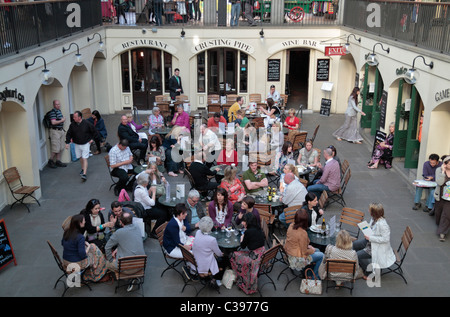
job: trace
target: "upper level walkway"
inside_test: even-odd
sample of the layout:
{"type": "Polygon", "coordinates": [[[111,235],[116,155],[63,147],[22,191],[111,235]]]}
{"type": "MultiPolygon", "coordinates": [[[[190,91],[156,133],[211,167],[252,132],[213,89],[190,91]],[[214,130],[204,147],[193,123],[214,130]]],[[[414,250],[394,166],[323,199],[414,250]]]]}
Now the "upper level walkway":
{"type": "MultiPolygon", "coordinates": [[[[280,0],[274,1],[262,0],[258,9],[252,10],[257,27],[263,28],[334,28],[343,26],[363,32],[444,54],[450,54],[450,37],[449,26],[450,22],[449,3],[394,1],[342,0],[338,1],[318,0],[280,0]]],[[[38,47],[102,25],[108,27],[117,21],[115,9],[109,1],[89,0],[51,0],[45,1],[7,3],[0,3],[0,58],[18,54],[28,49],[38,47]]],[[[177,15],[173,23],[167,23],[177,14],[185,12],[178,8],[180,2],[164,4],[163,25],[153,28],[217,28],[230,27],[231,4],[226,0],[218,0],[216,5],[216,1],[201,1],[200,10],[202,14],[200,20],[194,21],[188,12],[192,9],[188,6],[186,15],[177,15]]],[[[136,0],[127,13],[133,17],[127,25],[138,27],[149,26],[149,10],[145,0],[136,0]]],[[[239,27],[251,27],[245,20],[245,0],[243,0],[239,27]]],[[[330,45],[338,46],[345,44],[347,39],[339,38],[330,40],[330,45]]]]}

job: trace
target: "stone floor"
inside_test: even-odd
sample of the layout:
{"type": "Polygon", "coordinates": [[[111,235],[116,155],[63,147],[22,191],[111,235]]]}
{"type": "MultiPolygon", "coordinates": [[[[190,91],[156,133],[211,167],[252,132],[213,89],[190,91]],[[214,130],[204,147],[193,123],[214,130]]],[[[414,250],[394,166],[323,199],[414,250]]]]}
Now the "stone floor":
{"type": "MultiPolygon", "coordinates": [[[[344,122],[344,115],[321,116],[315,113],[303,113],[302,127],[311,134],[316,126],[320,126],[314,147],[322,149],[331,144],[336,146],[340,159],[349,161],[352,174],[345,196],[347,206],[364,211],[367,219],[369,202],[381,202],[385,206],[386,218],[391,230],[391,243],[394,250],[399,246],[401,236],[406,226],[411,226],[414,236],[403,267],[408,284],[395,274],[389,274],[382,277],[380,287],[369,287],[363,279],[356,282],[352,297],[438,297],[450,295],[450,239],[442,243],[437,239],[435,219],[422,211],[413,211],[413,187],[402,174],[397,162],[390,171],[380,167],[377,171],[367,169],[366,164],[370,156],[373,138],[365,135],[365,142],[361,145],[336,141],[330,134],[344,122]]],[[[31,204],[29,214],[24,206],[6,207],[0,213],[0,220],[4,218],[18,265],[11,264],[0,270],[0,297],[59,297],[63,289],[61,284],[54,289],[54,284],[60,274],[46,241],[50,241],[62,255],[61,239],[62,235],[61,224],[66,217],[78,213],[90,198],[98,198],[107,210],[111,202],[117,198],[109,188],[111,181],[105,164],[104,153],[89,158],[88,179],[83,183],[79,176],[80,162],[71,163],[65,168],[51,169],[46,167],[40,172],[42,189],[41,206],[31,204]]],[[[157,240],[147,239],[144,244],[148,259],[144,288],[146,297],[174,297],[180,299],[195,296],[194,287],[188,287],[181,293],[183,282],[180,276],[169,270],[161,279],[160,274],[166,266],[157,240]]],[[[299,291],[299,281],[292,282],[285,291],[286,276],[277,277],[284,266],[277,262],[271,275],[276,285],[276,290],[270,285],[263,286],[262,293],[265,298],[284,298],[304,296],[299,291]]],[[[86,287],[69,289],[65,297],[136,297],[139,293],[120,290],[115,294],[113,283],[93,284],[91,293],[86,287]]],[[[229,290],[222,286],[219,293],[206,289],[200,294],[200,298],[213,297],[219,300],[234,298],[257,300],[259,295],[247,296],[235,286],[229,290]]],[[[109,133],[108,142],[115,144],[116,128],[120,121],[120,114],[104,116],[109,133]]],[[[351,297],[348,290],[337,290],[333,288],[320,297],[351,297]]],[[[337,204],[333,204],[326,209],[325,215],[327,219],[340,213],[341,207],[337,204]]],[[[183,183],[188,185],[187,177],[167,177],[172,184],[183,183]]],[[[140,120],[145,122],[145,115],[140,115],[140,120]]],[[[268,280],[264,278],[259,282],[263,283],[268,280]]]]}

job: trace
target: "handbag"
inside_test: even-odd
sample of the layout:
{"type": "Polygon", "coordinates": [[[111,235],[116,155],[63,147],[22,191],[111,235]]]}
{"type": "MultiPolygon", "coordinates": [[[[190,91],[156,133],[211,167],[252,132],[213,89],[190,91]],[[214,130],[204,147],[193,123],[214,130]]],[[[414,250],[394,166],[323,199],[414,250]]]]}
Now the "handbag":
{"type": "Polygon", "coordinates": [[[300,286],[300,292],[304,294],[308,294],[321,295],[322,293],[322,281],[317,279],[316,275],[315,274],[312,269],[309,268],[305,270],[305,278],[307,275],[307,271],[311,271],[314,277],[314,279],[307,279],[309,278],[302,279],[300,286]]]}
{"type": "Polygon", "coordinates": [[[445,186],[443,186],[442,195],[442,197],[441,198],[445,200],[450,201],[450,181],[446,182],[445,186]]]}
{"type": "Polygon", "coordinates": [[[228,289],[231,289],[234,281],[235,281],[236,277],[236,276],[235,272],[231,269],[226,269],[224,273],[221,281],[224,286],[228,289]]]}

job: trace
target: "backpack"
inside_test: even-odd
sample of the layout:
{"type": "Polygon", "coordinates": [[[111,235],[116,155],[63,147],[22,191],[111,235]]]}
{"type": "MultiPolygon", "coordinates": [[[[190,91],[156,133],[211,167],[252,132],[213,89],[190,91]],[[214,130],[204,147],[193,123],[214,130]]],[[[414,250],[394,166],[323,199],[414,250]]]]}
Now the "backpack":
{"type": "Polygon", "coordinates": [[[53,110],[53,109],[49,111],[48,111],[45,115],[43,119],[43,123],[46,128],[50,129],[52,126],[50,117],[51,113],[53,110]]]}

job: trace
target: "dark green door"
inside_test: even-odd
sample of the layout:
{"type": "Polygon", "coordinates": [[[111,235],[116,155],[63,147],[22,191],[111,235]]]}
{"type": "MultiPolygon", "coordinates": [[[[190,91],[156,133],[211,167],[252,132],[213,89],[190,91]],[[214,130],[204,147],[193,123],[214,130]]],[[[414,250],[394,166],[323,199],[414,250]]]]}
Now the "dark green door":
{"type": "Polygon", "coordinates": [[[408,125],[406,147],[405,164],[405,168],[417,168],[418,164],[420,147],[420,143],[417,139],[418,131],[418,124],[420,113],[419,114],[420,106],[420,98],[415,86],[412,86],[411,95],[411,106],[408,125]]]}
{"type": "Polygon", "coordinates": [[[403,79],[400,79],[399,84],[397,105],[396,112],[394,142],[393,153],[393,157],[404,157],[406,152],[406,143],[407,137],[408,119],[409,113],[404,110],[405,105],[403,102],[403,87],[405,83],[403,79]]]}
{"type": "Polygon", "coordinates": [[[369,87],[368,83],[369,71],[370,67],[366,62],[365,67],[364,82],[361,94],[362,98],[362,111],[366,114],[365,116],[361,116],[360,125],[361,123],[361,128],[371,128],[372,122],[373,97],[373,93],[369,93],[369,87]]]}
{"type": "Polygon", "coordinates": [[[371,125],[371,135],[375,135],[377,130],[380,128],[380,119],[381,113],[379,101],[381,100],[382,93],[384,88],[383,80],[382,79],[379,71],[377,67],[376,69],[375,78],[375,88],[373,96],[372,116],[371,125]]]}

